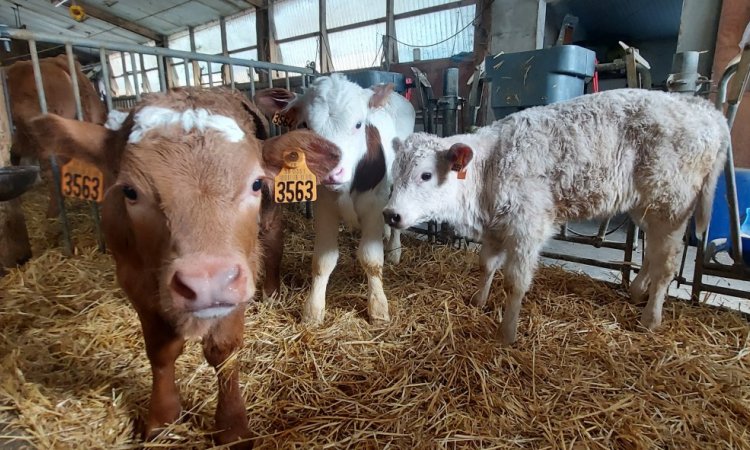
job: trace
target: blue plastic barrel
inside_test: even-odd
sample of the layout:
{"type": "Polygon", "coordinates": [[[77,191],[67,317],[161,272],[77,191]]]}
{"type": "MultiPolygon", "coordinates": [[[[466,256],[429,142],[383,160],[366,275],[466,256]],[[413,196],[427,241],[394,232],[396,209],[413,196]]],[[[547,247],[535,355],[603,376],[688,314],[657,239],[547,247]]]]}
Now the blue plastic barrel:
{"type": "MultiPolygon", "coordinates": [[[[731,243],[731,234],[729,222],[729,211],[728,202],[726,196],[726,187],[725,174],[722,172],[717,182],[716,192],[713,203],[712,212],[708,237],[709,242],[725,238],[726,242],[722,245],[717,245],[715,250],[722,251],[729,251],[731,243]]],[[[748,221],[748,211],[750,211],[750,169],[735,169],[735,173],[740,217],[740,224],[748,221]]],[[[750,239],[744,237],[743,242],[743,256],[746,264],[750,264],[750,239]]]]}

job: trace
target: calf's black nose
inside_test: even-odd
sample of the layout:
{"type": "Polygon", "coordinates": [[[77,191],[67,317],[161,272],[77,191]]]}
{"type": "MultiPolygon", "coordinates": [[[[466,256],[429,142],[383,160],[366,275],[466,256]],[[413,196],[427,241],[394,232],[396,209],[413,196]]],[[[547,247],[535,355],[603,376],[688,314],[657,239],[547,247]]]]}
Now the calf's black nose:
{"type": "Polygon", "coordinates": [[[383,213],[386,224],[397,227],[400,225],[401,219],[401,215],[392,210],[386,208],[383,213]]]}

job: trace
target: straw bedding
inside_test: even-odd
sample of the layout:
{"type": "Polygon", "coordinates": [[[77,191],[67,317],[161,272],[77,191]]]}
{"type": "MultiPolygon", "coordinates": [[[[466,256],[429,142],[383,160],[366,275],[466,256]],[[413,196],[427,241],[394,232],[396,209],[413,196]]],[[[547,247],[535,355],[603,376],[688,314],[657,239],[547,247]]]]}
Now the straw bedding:
{"type": "MultiPolygon", "coordinates": [[[[750,448],[750,326],[740,314],[674,301],[666,303],[663,328],[652,334],[636,326],[641,307],[630,306],[623,293],[588,277],[549,267],[540,270],[522,309],[518,343],[509,348],[496,344],[497,327],[492,314],[464,305],[478,277],[475,253],[405,239],[402,265],[386,267],[384,275],[393,321],[386,327],[373,327],[366,322],[366,281],[356,262],[354,236],[344,233],[339,266],[331,279],[326,324],[313,330],[299,324],[299,309],[310,285],[311,223],[290,210],[283,279],[286,290],[274,304],[255,304],[246,314],[245,346],[236,356],[242,368],[241,381],[256,447],[274,448],[750,448]]],[[[114,281],[112,259],[97,252],[87,208],[77,207],[72,214],[78,254],[66,260],[53,244],[55,227],[43,218],[45,189],[39,188],[24,197],[36,258],[0,280],[0,431],[0,447],[141,449],[135,430],[146,411],[151,380],[136,316],[114,281]]],[[[188,344],[177,369],[185,416],[145,448],[210,448],[216,395],[214,372],[203,360],[198,342],[188,344]]],[[[495,304],[503,301],[502,279],[497,277],[490,300],[495,304]]]]}

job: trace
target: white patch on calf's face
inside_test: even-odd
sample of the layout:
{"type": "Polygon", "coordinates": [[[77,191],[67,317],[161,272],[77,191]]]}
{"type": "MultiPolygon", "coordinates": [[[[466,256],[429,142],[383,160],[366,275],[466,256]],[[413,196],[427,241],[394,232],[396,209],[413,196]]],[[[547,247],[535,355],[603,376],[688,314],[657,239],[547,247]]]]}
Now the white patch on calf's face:
{"type": "Polygon", "coordinates": [[[186,133],[194,128],[203,133],[208,129],[212,129],[221,133],[227,141],[236,143],[241,141],[245,138],[245,134],[233,118],[217,114],[213,114],[203,108],[178,111],[172,109],[153,106],[148,106],[139,110],[134,116],[134,124],[127,143],[139,143],[145,134],[152,129],[179,124],[186,133]]]}

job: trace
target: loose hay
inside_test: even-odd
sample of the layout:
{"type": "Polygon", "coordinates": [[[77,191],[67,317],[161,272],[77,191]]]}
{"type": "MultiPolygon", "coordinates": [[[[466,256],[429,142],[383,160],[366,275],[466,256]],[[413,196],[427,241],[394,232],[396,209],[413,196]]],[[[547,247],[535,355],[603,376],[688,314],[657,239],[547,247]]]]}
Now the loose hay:
{"type": "MultiPolygon", "coordinates": [[[[592,279],[555,268],[540,269],[522,310],[518,342],[510,348],[496,344],[497,326],[492,314],[464,305],[478,277],[474,254],[405,238],[402,265],[386,268],[384,276],[393,322],[385,327],[373,327],[366,322],[366,283],[355,257],[356,240],[345,233],[339,265],[331,279],[325,325],[312,329],[299,324],[299,310],[310,284],[311,224],[290,211],[283,280],[285,287],[281,300],[252,307],[246,315],[245,347],[236,356],[242,367],[241,381],[255,443],[262,448],[657,448],[750,448],[750,354],[748,322],[739,314],[670,300],[664,308],[664,327],[652,334],[637,327],[640,308],[630,305],[622,293],[592,279]]],[[[124,449],[142,447],[135,431],[147,408],[151,379],[137,317],[114,282],[112,260],[96,251],[93,229],[83,206],[72,213],[78,247],[77,257],[66,259],[50,244],[56,228],[43,219],[46,191],[39,187],[25,198],[36,258],[0,281],[1,372],[0,395],[0,443],[10,447],[124,449]]],[[[190,343],[177,365],[184,417],[145,448],[210,448],[216,395],[214,371],[204,362],[199,343],[190,343]]],[[[504,300],[499,276],[490,299],[496,304],[504,300]]]]}

